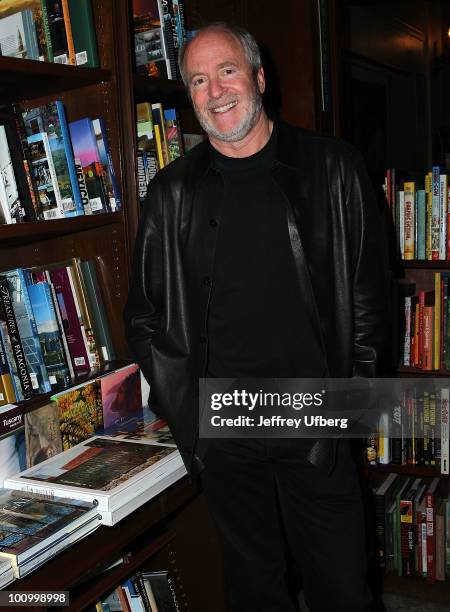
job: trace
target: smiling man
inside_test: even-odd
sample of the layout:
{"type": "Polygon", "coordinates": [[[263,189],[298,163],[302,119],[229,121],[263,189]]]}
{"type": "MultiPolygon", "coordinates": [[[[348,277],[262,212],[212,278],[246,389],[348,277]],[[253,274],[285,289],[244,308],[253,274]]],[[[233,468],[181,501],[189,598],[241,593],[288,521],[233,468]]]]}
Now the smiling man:
{"type": "Polygon", "coordinates": [[[229,590],[229,609],[233,612],[292,612],[298,608],[286,578],[288,556],[301,570],[306,600],[311,612],[361,612],[369,610],[370,600],[365,583],[364,522],[359,488],[347,441],[295,439],[198,440],[198,378],[303,378],[375,376],[387,341],[387,280],[381,218],[359,155],[348,144],[268,119],[262,104],[265,80],[258,47],[249,32],[223,24],[213,24],[203,29],[180,51],[180,69],[195,111],[209,139],[157,174],[151,185],[136,239],[133,273],[125,317],[128,341],[151,387],[150,405],[167,420],[191,475],[199,475],[221,537],[229,590]]]}

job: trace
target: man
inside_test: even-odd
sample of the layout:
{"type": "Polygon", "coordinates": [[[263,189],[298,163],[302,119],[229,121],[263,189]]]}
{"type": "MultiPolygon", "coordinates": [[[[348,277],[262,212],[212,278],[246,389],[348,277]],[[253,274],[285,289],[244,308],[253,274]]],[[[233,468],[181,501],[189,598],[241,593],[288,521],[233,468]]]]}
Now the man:
{"type": "Polygon", "coordinates": [[[301,570],[307,604],[312,612],[359,612],[370,609],[365,583],[364,529],[360,495],[348,445],[330,440],[198,440],[198,378],[206,376],[226,378],[374,376],[386,341],[387,291],[380,216],[358,154],[344,143],[270,120],[261,105],[265,81],[257,44],[246,31],[219,23],[203,28],[180,52],[180,67],[193,107],[209,139],[160,172],[152,183],[137,235],[132,282],[125,318],[129,343],[151,387],[151,405],[168,421],[191,475],[201,474],[204,491],[222,539],[232,612],[290,612],[296,609],[286,584],[287,554],[301,570]]]}

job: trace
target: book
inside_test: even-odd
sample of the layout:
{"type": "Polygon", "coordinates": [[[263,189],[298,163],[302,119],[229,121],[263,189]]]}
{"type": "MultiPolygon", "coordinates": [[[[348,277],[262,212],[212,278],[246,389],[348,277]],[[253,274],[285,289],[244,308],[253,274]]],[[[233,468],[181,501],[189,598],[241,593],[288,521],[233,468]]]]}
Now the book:
{"type": "Polygon", "coordinates": [[[129,417],[135,415],[142,417],[142,403],[140,373],[139,366],[135,364],[131,364],[115,371],[104,375],[100,377],[101,395],[101,400],[103,412],[103,422],[105,431],[107,434],[110,427],[116,428],[129,417]]]}
{"type": "Polygon", "coordinates": [[[163,108],[161,103],[154,103],[151,105],[152,109],[152,116],[156,139],[158,154],[159,164],[161,168],[170,163],[167,135],[166,131],[163,108]]]}
{"type": "Polygon", "coordinates": [[[2,212],[2,222],[7,224],[12,223],[17,223],[22,221],[24,217],[24,210],[20,198],[17,184],[5,126],[0,124],[0,204],[2,212]]]}
{"type": "Polygon", "coordinates": [[[166,78],[172,78],[170,64],[166,53],[163,28],[157,0],[133,0],[133,21],[135,64],[137,73],[147,76],[166,78]]]}
{"type": "Polygon", "coordinates": [[[53,456],[58,454],[63,451],[62,439],[59,424],[59,416],[56,402],[51,401],[33,410],[29,411],[25,415],[25,439],[26,447],[27,467],[32,467],[53,456]]]}
{"type": "Polygon", "coordinates": [[[143,440],[118,440],[104,436],[95,436],[47,460],[36,466],[5,480],[5,487],[88,501],[97,500],[102,524],[112,525],[153,497],[184,475],[186,471],[178,451],[175,447],[151,444],[143,440]]]}
{"type": "Polygon", "coordinates": [[[39,59],[39,49],[34,24],[33,9],[35,9],[37,4],[37,0],[31,0],[25,4],[23,2],[21,8],[25,8],[25,10],[16,11],[5,16],[9,3],[0,3],[0,55],[25,59],[39,59]]]}
{"type": "Polygon", "coordinates": [[[109,209],[113,212],[120,210],[122,206],[120,192],[115,173],[114,168],[111,151],[108,142],[106,126],[103,118],[92,119],[92,124],[99,154],[103,169],[103,176],[109,204],[109,209]]]}
{"type": "Polygon", "coordinates": [[[116,355],[110,331],[108,320],[106,313],[102,294],[96,271],[95,261],[91,260],[79,262],[81,274],[84,284],[86,297],[89,309],[93,317],[96,340],[98,348],[101,352],[104,363],[115,359],[116,355]]]}
{"type": "Polygon", "coordinates": [[[436,550],[435,522],[436,490],[439,484],[439,478],[434,478],[425,493],[426,505],[426,539],[427,561],[427,581],[434,582],[436,577],[436,558],[435,560],[436,550]]]}
{"type": "Polygon", "coordinates": [[[14,383],[12,379],[13,375],[9,361],[7,350],[3,338],[2,328],[3,324],[2,309],[0,305],[0,371],[1,389],[5,396],[6,403],[14,404],[17,400],[14,383]]]}
{"type": "Polygon", "coordinates": [[[7,435],[9,435],[15,431],[24,427],[24,410],[23,405],[5,404],[0,407],[0,437],[7,435]]]}
{"type": "Polygon", "coordinates": [[[85,118],[80,120],[69,123],[69,128],[74,154],[74,158],[80,160],[82,167],[88,193],[91,214],[98,214],[110,210],[106,195],[104,181],[103,177],[104,173],[104,169],[102,165],[95,135],[90,118],[85,118]]]}
{"type": "Polygon", "coordinates": [[[177,113],[175,108],[164,109],[164,118],[166,130],[168,146],[169,156],[171,162],[180,157],[183,153],[183,146],[177,113]]]}
{"type": "Polygon", "coordinates": [[[65,391],[62,391],[52,396],[52,400],[56,403],[59,421],[59,428],[62,441],[63,449],[66,450],[90,438],[96,433],[103,429],[102,399],[100,388],[100,384],[98,380],[92,380],[80,384],[65,391]]]}
{"type": "Polygon", "coordinates": [[[70,16],[70,13],[68,0],[62,0],[62,9],[64,17],[65,32],[67,41],[68,59],[68,63],[72,65],[76,65],[76,59],[72,28],[70,16]]]}
{"type": "Polygon", "coordinates": [[[35,319],[44,362],[52,389],[64,387],[68,386],[72,381],[61,336],[50,287],[49,283],[45,282],[27,285],[27,290],[35,319]]]}
{"type": "Polygon", "coordinates": [[[68,4],[75,52],[75,65],[94,68],[99,67],[95,26],[92,10],[91,0],[68,0],[68,4]]]}
{"type": "Polygon", "coordinates": [[[47,220],[64,217],[64,211],[62,207],[61,197],[59,189],[48,138],[46,132],[41,132],[27,137],[30,153],[32,166],[31,168],[37,185],[39,197],[39,202],[42,212],[44,220],[47,220]]]}
{"type": "Polygon", "coordinates": [[[21,428],[0,439],[0,454],[1,458],[0,467],[0,484],[7,478],[25,469],[26,469],[26,453],[24,428],[21,428]]]}
{"type": "Polygon", "coordinates": [[[24,273],[22,269],[16,269],[4,272],[4,278],[6,278],[10,289],[11,301],[13,307],[24,352],[26,364],[31,381],[33,394],[41,394],[51,391],[51,386],[43,355],[40,341],[35,319],[28,293],[24,273]]]}
{"type": "Polygon", "coordinates": [[[59,99],[23,112],[23,118],[25,130],[28,136],[42,132],[47,133],[52,158],[59,189],[64,216],[69,217],[84,214],[83,205],[77,177],[71,141],[63,104],[59,99]]]}
{"type": "Polygon", "coordinates": [[[158,161],[158,156],[153,124],[151,104],[147,102],[143,102],[136,105],[137,123],[138,150],[142,151],[146,154],[144,158],[146,160],[148,168],[148,178],[146,182],[154,177],[159,168],[158,161]]]}
{"type": "Polygon", "coordinates": [[[63,2],[55,2],[52,0],[45,0],[46,4],[48,25],[48,30],[50,37],[53,58],[50,60],[56,63],[69,64],[68,46],[63,6],[63,2]]]}
{"type": "Polygon", "coordinates": [[[88,524],[90,532],[99,525],[96,505],[88,502],[54,498],[50,500],[44,497],[21,491],[0,489],[0,557],[5,558],[11,561],[15,577],[20,579],[73,541],[72,534],[78,539],[86,532],[85,528],[88,524]]]}
{"type": "Polygon", "coordinates": [[[71,359],[73,370],[76,376],[89,374],[91,368],[86,347],[85,339],[81,328],[74,297],[67,270],[65,266],[61,266],[48,270],[46,275],[48,279],[53,285],[61,318],[63,322],[64,331],[71,359]]]}
{"type": "Polygon", "coordinates": [[[139,573],[152,606],[155,604],[156,606],[155,610],[163,612],[180,612],[180,608],[178,602],[174,584],[169,572],[165,571],[152,571],[154,572],[142,571],[139,573]]]}

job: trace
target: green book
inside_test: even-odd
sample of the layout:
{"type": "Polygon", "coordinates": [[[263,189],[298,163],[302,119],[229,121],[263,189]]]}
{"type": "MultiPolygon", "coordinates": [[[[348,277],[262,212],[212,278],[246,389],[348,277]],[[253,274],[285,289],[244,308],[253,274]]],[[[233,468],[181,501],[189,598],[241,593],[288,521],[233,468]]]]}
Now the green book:
{"type": "Polygon", "coordinates": [[[99,67],[95,26],[91,4],[91,0],[68,0],[70,19],[75,52],[75,59],[76,65],[94,68],[99,67]]]}

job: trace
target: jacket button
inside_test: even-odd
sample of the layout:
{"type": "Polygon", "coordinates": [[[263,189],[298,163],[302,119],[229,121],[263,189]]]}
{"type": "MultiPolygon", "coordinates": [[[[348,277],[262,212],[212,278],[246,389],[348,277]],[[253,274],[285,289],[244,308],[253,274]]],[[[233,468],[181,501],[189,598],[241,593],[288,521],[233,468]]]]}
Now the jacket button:
{"type": "Polygon", "coordinates": [[[205,344],[206,342],[206,337],[204,336],[200,336],[200,340],[199,338],[201,344],[205,344]]]}
{"type": "Polygon", "coordinates": [[[211,285],[211,281],[210,277],[206,276],[203,279],[203,283],[205,286],[209,286],[211,285]]]}
{"type": "Polygon", "coordinates": [[[217,220],[215,219],[210,219],[209,224],[212,228],[216,228],[218,224],[217,220]]]}

